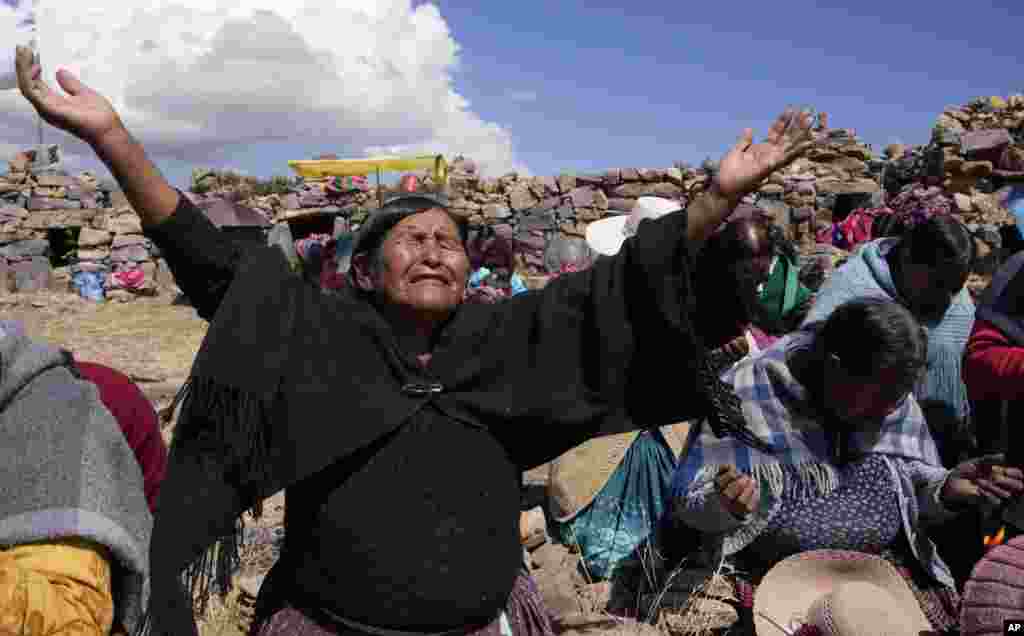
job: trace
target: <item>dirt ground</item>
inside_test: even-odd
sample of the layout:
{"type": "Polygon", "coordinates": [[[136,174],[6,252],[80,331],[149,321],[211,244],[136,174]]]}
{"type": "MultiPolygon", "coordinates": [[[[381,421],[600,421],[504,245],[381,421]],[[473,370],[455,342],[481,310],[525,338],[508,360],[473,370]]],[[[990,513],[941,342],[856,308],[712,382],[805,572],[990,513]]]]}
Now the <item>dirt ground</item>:
{"type": "MultiPolygon", "coordinates": [[[[46,293],[27,296],[12,295],[0,296],[0,317],[22,321],[31,336],[74,351],[76,358],[108,364],[132,377],[160,410],[168,405],[187,375],[207,326],[191,308],[173,303],[173,294],[166,293],[154,298],[141,298],[127,304],[111,302],[96,304],[67,293],[46,293]]],[[[609,614],[605,609],[612,593],[608,583],[593,583],[578,566],[578,557],[567,547],[548,542],[535,549],[530,556],[533,574],[562,634],[653,634],[669,632],[663,623],[661,629],[609,614]]],[[[278,542],[283,533],[284,497],[279,493],[265,502],[263,519],[248,522],[253,547],[243,555],[243,564],[234,589],[226,599],[213,601],[201,621],[201,636],[242,636],[261,580],[276,558],[278,542]]],[[[527,491],[524,497],[524,510],[543,504],[547,472],[544,466],[526,474],[527,491]]],[[[170,442],[174,424],[164,430],[165,441],[170,442]]]]}

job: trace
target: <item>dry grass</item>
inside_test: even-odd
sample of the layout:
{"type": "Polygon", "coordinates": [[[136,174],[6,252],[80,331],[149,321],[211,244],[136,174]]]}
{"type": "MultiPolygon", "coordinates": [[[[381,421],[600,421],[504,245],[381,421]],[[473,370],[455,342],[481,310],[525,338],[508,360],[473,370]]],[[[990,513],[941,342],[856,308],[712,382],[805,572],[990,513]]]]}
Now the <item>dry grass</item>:
{"type": "Polygon", "coordinates": [[[4,317],[22,320],[30,335],[73,350],[79,358],[111,365],[144,380],[157,378],[182,379],[186,376],[206,329],[206,325],[190,307],[172,305],[170,296],[139,299],[129,304],[115,303],[92,304],[71,294],[47,294],[42,296],[24,297],[8,296],[2,311],[4,317]],[[47,303],[42,307],[32,307],[32,301],[47,303]]]}
{"type": "Polygon", "coordinates": [[[237,586],[223,599],[216,595],[211,596],[206,612],[203,616],[197,618],[200,636],[245,636],[242,625],[245,620],[242,614],[242,610],[239,600],[240,594],[237,586]]]}
{"type": "MultiPolygon", "coordinates": [[[[614,611],[625,610],[637,619],[627,619],[612,613],[608,601],[590,593],[595,581],[584,561],[580,561],[579,569],[587,585],[577,587],[576,594],[580,612],[579,621],[587,624],[586,628],[572,626],[565,633],[577,636],[587,633],[614,634],[626,636],[646,635],[681,636],[711,636],[736,613],[721,600],[735,600],[731,586],[719,571],[712,578],[697,585],[688,580],[694,573],[686,562],[671,565],[651,541],[645,541],[636,550],[634,558],[624,563],[613,573],[610,583],[620,597],[614,603],[614,611]],[[624,595],[636,595],[629,607],[623,607],[624,595]]],[[[568,544],[570,551],[578,554],[583,551],[574,534],[568,544]]],[[[602,505],[617,508],[618,502],[604,501],[602,505]]]]}

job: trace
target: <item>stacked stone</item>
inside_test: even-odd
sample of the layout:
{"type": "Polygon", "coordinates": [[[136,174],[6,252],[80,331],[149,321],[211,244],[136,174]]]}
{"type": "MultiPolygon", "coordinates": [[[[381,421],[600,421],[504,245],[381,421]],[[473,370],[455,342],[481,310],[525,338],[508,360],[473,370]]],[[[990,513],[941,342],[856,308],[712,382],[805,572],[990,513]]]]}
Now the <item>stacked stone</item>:
{"type": "Polygon", "coordinates": [[[974,290],[985,287],[992,272],[1006,255],[1002,238],[1007,237],[1020,241],[1022,237],[1008,228],[1019,222],[1005,205],[1012,188],[1024,188],[1024,95],[1016,94],[1005,99],[998,96],[978,98],[965,105],[947,107],[935,122],[927,154],[928,177],[932,183],[940,181],[943,188],[951,194],[957,213],[974,233],[980,253],[978,277],[969,284],[974,290]]]}
{"type": "Polygon", "coordinates": [[[931,177],[940,178],[944,188],[955,195],[958,210],[966,222],[987,225],[1000,225],[1016,222],[1001,205],[1006,190],[1014,185],[1024,185],[1024,95],[1012,95],[1007,100],[997,96],[977,99],[962,107],[948,107],[938,118],[934,127],[931,146],[933,159],[931,177]]]}
{"type": "Polygon", "coordinates": [[[769,176],[757,195],[757,205],[763,209],[805,249],[813,249],[815,232],[835,221],[834,211],[840,210],[844,213],[860,208],[871,207],[881,202],[881,176],[886,166],[886,162],[875,156],[870,146],[862,141],[852,129],[823,129],[815,131],[819,143],[803,157],[784,169],[769,176]]]}
{"type": "Polygon", "coordinates": [[[1,290],[25,293],[66,287],[70,275],[66,268],[52,269],[50,257],[63,255],[50,254],[48,230],[88,225],[103,202],[95,177],[87,172],[77,177],[68,176],[60,168],[60,151],[56,146],[47,146],[22,152],[9,161],[9,171],[0,181],[0,248],[3,252],[2,265],[7,271],[1,290]]]}
{"type": "Polygon", "coordinates": [[[334,178],[303,178],[299,185],[286,195],[271,195],[255,201],[249,199],[245,204],[258,208],[262,205],[273,210],[272,221],[282,221],[297,216],[315,213],[324,213],[339,214],[348,219],[355,217],[357,222],[366,216],[360,212],[377,206],[377,200],[371,187],[349,179],[341,179],[341,187],[334,178]]]}
{"type": "Polygon", "coordinates": [[[84,245],[81,234],[79,240],[79,265],[83,264],[83,256],[101,257],[107,267],[104,278],[104,288],[107,299],[126,302],[141,296],[157,295],[162,277],[166,277],[167,269],[160,261],[158,252],[149,239],[143,236],[141,221],[121,191],[115,191],[110,194],[110,205],[95,221],[89,233],[88,243],[96,244],[93,252],[84,245]]]}
{"type": "Polygon", "coordinates": [[[685,186],[698,180],[696,170],[686,176],[680,168],[656,170],[632,169],[614,169],[601,174],[577,175],[564,174],[557,177],[525,177],[512,173],[496,178],[480,178],[471,164],[453,163],[453,170],[449,177],[449,192],[452,212],[468,220],[470,226],[491,226],[497,235],[513,240],[522,259],[523,274],[530,276],[552,273],[553,262],[565,259],[552,258],[552,252],[578,252],[588,224],[610,215],[628,213],[639,196],[657,196],[684,201],[685,186]]]}

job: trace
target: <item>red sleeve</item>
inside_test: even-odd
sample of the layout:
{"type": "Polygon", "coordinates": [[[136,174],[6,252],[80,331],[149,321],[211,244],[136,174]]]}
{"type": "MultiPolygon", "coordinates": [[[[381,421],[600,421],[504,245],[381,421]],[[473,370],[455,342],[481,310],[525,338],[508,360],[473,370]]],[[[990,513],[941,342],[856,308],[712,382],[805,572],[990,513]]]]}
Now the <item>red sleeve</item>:
{"type": "Polygon", "coordinates": [[[1007,399],[1017,399],[1024,393],[1024,347],[1013,346],[1002,332],[991,323],[977,319],[966,348],[963,370],[963,379],[967,387],[969,396],[972,400],[1007,399]]]}
{"type": "Polygon", "coordinates": [[[151,511],[154,511],[159,489],[166,470],[167,450],[160,432],[159,418],[152,404],[138,386],[126,375],[105,365],[87,362],[75,361],[75,365],[84,378],[97,386],[101,400],[115,418],[135,456],[143,474],[145,494],[151,511]]]}

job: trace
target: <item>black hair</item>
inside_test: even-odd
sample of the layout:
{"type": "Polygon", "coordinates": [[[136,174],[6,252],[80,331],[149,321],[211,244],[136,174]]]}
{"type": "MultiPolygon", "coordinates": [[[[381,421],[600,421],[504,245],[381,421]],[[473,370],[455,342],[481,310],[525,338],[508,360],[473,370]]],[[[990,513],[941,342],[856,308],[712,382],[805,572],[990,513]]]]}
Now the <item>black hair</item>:
{"type": "Polygon", "coordinates": [[[733,220],[706,240],[699,253],[695,270],[695,288],[697,299],[697,322],[705,337],[710,341],[718,340],[734,330],[735,325],[733,319],[743,322],[762,322],[760,303],[758,302],[755,281],[745,278],[751,272],[741,272],[731,269],[733,265],[756,256],[749,239],[749,230],[753,229],[757,237],[759,249],[773,255],[778,254],[781,248],[777,242],[781,235],[771,232],[771,223],[763,217],[756,217],[733,220]],[[727,281],[730,271],[740,276],[738,280],[727,281]],[[729,320],[722,321],[722,316],[728,316],[729,320]]]}
{"type": "Polygon", "coordinates": [[[444,210],[455,224],[464,247],[468,239],[469,231],[468,219],[452,214],[446,197],[424,193],[410,193],[396,196],[387,201],[379,210],[371,213],[364,223],[356,237],[353,253],[357,253],[377,250],[394,227],[408,216],[434,209],[444,210]]]}
{"type": "MultiPolygon", "coordinates": [[[[697,261],[694,285],[697,299],[695,312],[697,334],[702,342],[717,341],[735,329],[734,317],[751,321],[759,309],[755,298],[749,300],[753,306],[748,306],[738,285],[723,285],[722,277],[732,263],[755,256],[748,239],[748,230],[752,227],[757,233],[761,248],[777,254],[778,247],[774,242],[780,235],[771,233],[771,223],[760,216],[733,220],[712,236],[703,245],[697,261]],[[730,316],[730,320],[723,320],[723,315],[730,316]]],[[[774,452],[773,446],[759,439],[749,430],[742,412],[742,402],[730,386],[721,381],[720,374],[744,355],[729,351],[723,346],[705,351],[698,363],[697,380],[707,401],[707,422],[716,437],[730,436],[751,447],[766,453],[774,452]]]]}
{"type": "Polygon", "coordinates": [[[393,199],[387,203],[375,214],[379,214],[383,217],[377,221],[358,247],[358,252],[369,252],[369,262],[372,269],[379,269],[383,262],[382,244],[393,228],[406,218],[415,214],[433,209],[440,209],[447,213],[455,225],[461,242],[465,250],[469,239],[469,226],[468,219],[452,214],[445,201],[430,197],[410,195],[405,195],[393,199]]]}
{"type": "Polygon", "coordinates": [[[700,263],[711,262],[713,269],[720,271],[720,266],[755,255],[747,238],[747,228],[753,228],[757,233],[762,245],[769,248],[774,252],[777,248],[775,244],[779,236],[771,231],[771,223],[761,216],[754,216],[749,218],[737,219],[728,223],[720,230],[707,239],[700,253],[700,263]]]}
{"type": "Polygon", "coordinates": [[[926,332],[907,308],[893,301],[880,299],[857,299],[844,303],[835,309],[818,332],[815,339],[815,348],[820,360],[830,357],[846,372],[856,377],[869,377],[878,370],[902,370],[908,383],[915,381],[926,366],[928,351],[926,332]]]}
{"type": "Polygon", "coordinates": [[[799,264],[799,255],[795,244],[785,236],[783,229],[774,223],[767,223],[767,239],[774,253],[794,264],[799,264]]]}
{"type": "Polygon", "coordinates": [[[966,275],[975,259],[976,248],[973,237],[962,223],[950,215],[935,215],[905,232],[901,244],[911,263],[954,269],[966,275]]]}

